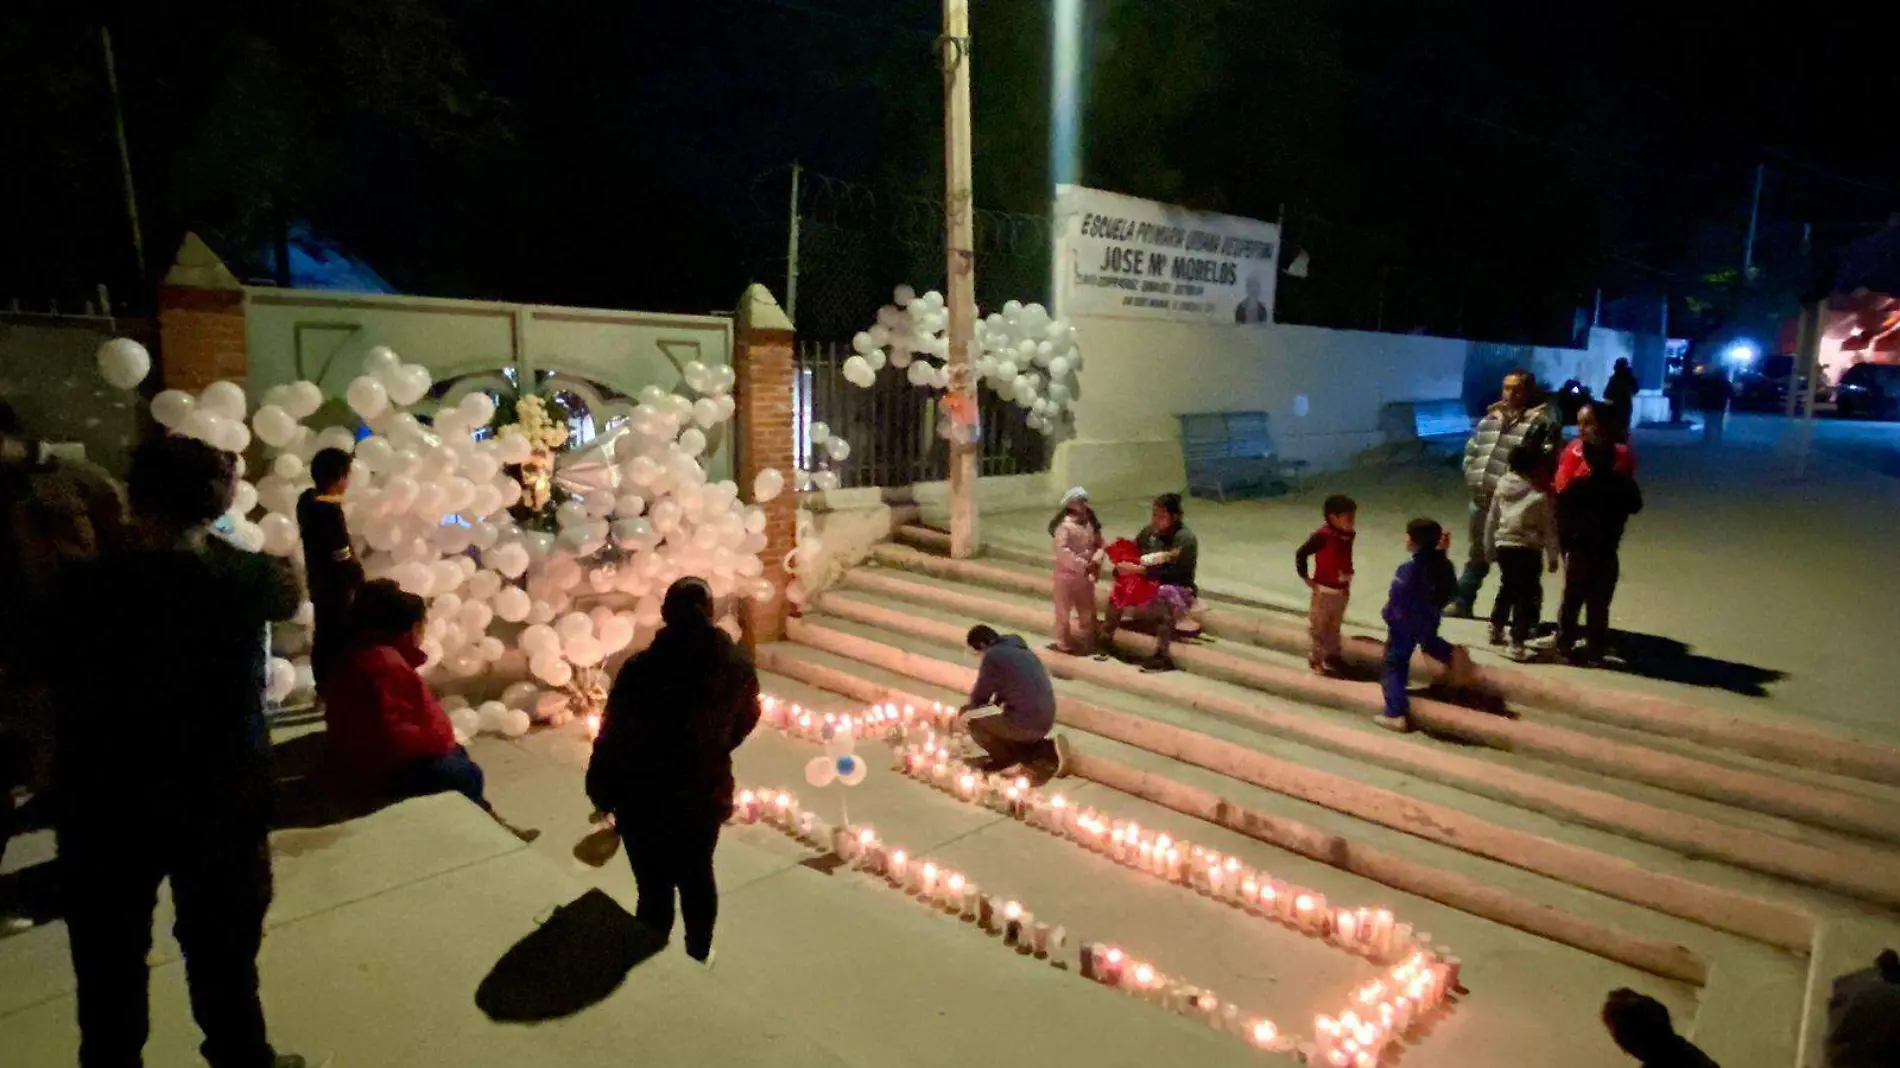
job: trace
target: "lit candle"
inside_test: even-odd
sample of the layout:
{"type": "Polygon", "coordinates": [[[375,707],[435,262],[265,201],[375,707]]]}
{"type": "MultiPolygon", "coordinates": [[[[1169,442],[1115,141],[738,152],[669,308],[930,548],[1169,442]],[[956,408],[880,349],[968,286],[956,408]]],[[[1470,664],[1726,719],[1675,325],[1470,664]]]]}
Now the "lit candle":
{"type": "Polygon", "coordinates": [[[1183,857],[1178,849],[1170,848],[1165,852],[1165,870],[1166,876],[1170,881],[1181,882],[1184,876],[1183,857]]]}
{"type": "Polygon", "coordinates": [[[1211,1028],[1217,1028],[1219,1024],[1220,999],[1211,991],[1201,991],[1195,999],[1192,1007],[1194,1012],[1211,1028]]]}
{"type": "Polygon", "coordinates": [[[975,799],[978,781],[977,776],[970,772],[964,772],[958,778],[957,782],[958,794],[965,802],[975,799]]]}
{"type": "Polygon", "coordinates": [[[758,813],[757,798],[753,790],[744,790],[738,795],[735,807],[735,814],[739,823],[748,824],[755,821],[758,813]]]}
{"type": "Polygon", "coordinates": [[[921,892],[923,897],[932,901],[936,900],[940,871],[933,862],[925,862],[921,868],[921,892]]]}
{"type": "Polygon", "coordinates": [[[1281,1038],[1277,1027],[1270,1021],[1262,1019],[1252,1023],[1249,1033],[1252,1042],[1258,1048],[1268,1050],[1276,1050],[1280,1048],[1281,1038]]]}
{"type": "Polygon", "coordinates": [[[1314,1036],[1316,1052],[1322,1060],[1328,1057],[1335,1051],[1336,1045],[1341,1037],[1339,1024],[1332,1017],[1321,1015],[1315,1019],[1314,1036]]]}
{"type": "Polygon", "coordinates": [[[1276,903],[1275,916],[1283,922],[1289,922],[1293,919],[1295,902],[1297,895],[1283,880],[1274,880],[1270,885],[1276,903]]]}
{"type": "Polygon", "coordinates": [[[1393,1021],[1390,1029],[1395,1033],[1402,1034],[1408,1030],[1415,1014],[1416,1004],[1410,997],[1401,994],[1390,1003],[1393,1011],[1393,1021]]]}
{"type": "Polygon", "coordinates": [[[1111,947],[1104,952],[1102,958],[1102,981],[1110,986],[1119,986],[1121,981],[1126,961],[1125,954],[1118,948],[1111,947]]]}
{"type": "Polygon", "coordinates": [[[1110,856],[1117,861],[1126,861],[1128,855],[1126,833],[1123,827],[1117,825],[1110,831],[1110,856]]]}
{"type": "Polygon", "coordinates": [[[1327,900],[1324,894],[1314,893],[1313,898],[1313,908],[1309,916],[1314,932],[1323,937],[1327,934],[1331,924],[1332,914],[1328,907],[1327,900]]]}
{"type": "Polygon", "coordinates": [[[1316,907],[1315,897],[1309,893],[1302,892],[1294,895],[1294,916],[1296,924],[1303,930],[1310,930],[1313,922],[1312,917],[1316,907]]]}
{"type": "Polygon", "coordinates": [[[1143,962],[1134,966],[1131,974],[1132,988],[1138,996],[1144,1000],[1153,1001],[1155,992],[1160,986],[1155,970],[1150,964],[1143,962]]]}
{"type": "Polygon", "coordinates": [[[963,874],[952,872],[945,877],[944,882],[945,891],[944,903],[951,913],[961,913],[965,901],[966,881],[963,874]]]}
{"type": "Polygon", "coordinates": [[[1338,943],[1342,946],[1350,948],[1357,942],[1358,919],[1355,913],[1345,908],[1340,908],[1334,920],[1338,943]]]}
{"type": "Polygon", "coordinates": [[[1209,865],[1207,872],[1207,893],[1218,900],[1226,897],[1229,877],[1225,868],[1217,863],[1209,865]]]}
{"type": "Polygon", "coordinates": [[[1004,922],[1003,936],[1005,945],[1014,946],[1020,942],[1024,917],[1024,911],[1019,903],[1013,900],[1004,904],[1002,913],[1004,922]]]}
{"type": "Polygon", "coordinates": [[[957,910],[963,919],[975,921],[978,915],[981,901],[988,896],[983,894],[979,885],[972,881],[965,884],[962,899],[957,910]]]}
{"type": "Polygon", "coordinates": [[[1250,913],[1258,914],[1261,910],[1262,904],[1260,897],[1261,884],[1254,878],[1250,876],[1241,882],[1239,891],[1240,895],[1240,902],[1243,908],[1250,913]]]}
{"type": "Polygon", "coordinates": [[[893,885],[900,886],[904,884],[909,871],[909,860],[907,852],[901,849],[897,849],[890,852],[887,868],[888,877],[893,885]]]}
{"type": "Polygon", "coordinates": [[[860,828],[857,833],[857,846],[861,866],[869,866],[865,863],[871,852],[878,844],[877,836],[871,828],[860,828]]]}
{"type": "Polygon", "coordinates": [[[1389,953],[1394,956],[1400,956],[1411,952],[1413,943],[1413,925],[1409,923],[1396,923],[1393,930],[1389,953]]]}
{"type": "Polygon", "coordinates": [[[789,829],[793,802],[790,796],[784,792],[780,792],[774,797],[773,808],[775,815],[775,822],[779,825],[789,829]]]}
{"type": "Polygon", "coordinates": [[[1241,1032],[1241,1026],[1238,1007],[1231,1002],[1222,1004],[1217,1019],[1210,1016],[1210,1026],[1214,1026],[1221,1030],[1237,1034],[1241,1032]]]}

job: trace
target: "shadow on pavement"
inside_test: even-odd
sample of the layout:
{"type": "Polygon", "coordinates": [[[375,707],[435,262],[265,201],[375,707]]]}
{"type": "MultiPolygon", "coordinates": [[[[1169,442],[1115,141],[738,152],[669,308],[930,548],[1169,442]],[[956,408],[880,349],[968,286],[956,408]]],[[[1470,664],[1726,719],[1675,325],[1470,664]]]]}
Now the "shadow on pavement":
{"type": "Polygon", "coordinates": [[[574,1015],[610,997],[633,969],[662,950],[666,941],[646,928],[608,895],[595,888],[556,910],[550,919],[510,948],[480,984],[474,997],[478,1008],[493,1021],[509,1023],[535,1023],[574,1015]]]}
{"type": "Polygon", "coordinates": [[[275,785],[271,826],[273,830],[322,828],[334,826],[369,815],[392,803],[390,799],[351,799],[342,797],[326,787],[320,773],[327,749],[324,732],[312,732],[274,744],[272,752],[275,785]]]}
{"type": "Polygon", "coordinates": [[[1686,643],[1670,638],[1618,631],[1610,644],[1617,657],[1603,662],[1602,669],[1709,689],[1719,689],[1750,697],[1768,697],[1766,686],[1787,678],[1786,672],[1694,654],[1686,643]]]}

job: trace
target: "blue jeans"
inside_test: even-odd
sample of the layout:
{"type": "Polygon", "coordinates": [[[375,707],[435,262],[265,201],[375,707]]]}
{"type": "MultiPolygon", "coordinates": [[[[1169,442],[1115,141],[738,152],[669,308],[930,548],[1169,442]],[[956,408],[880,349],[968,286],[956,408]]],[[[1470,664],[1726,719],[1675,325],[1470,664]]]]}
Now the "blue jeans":
{"type": "Polygon", "coordinates": [[[391,793],[403,798],[450,792],[460,793],[485,811],[491,808],[484,795],[485,777],[479,766],[475,764],[465,748],[458,745],[455,750],[443,756],[415,761],[400,769],[393,778],[391,793]]]}
{"type": "Polygon", "coordinates": [[[1407,690],[1410,664],[1414,651],[1422,649],[1428,657],[1448,665],[1453,655],[1453,646],[1438,634],[1439,621],[1434,619],[1427,625],[1390,625],[1382,666],[1381,681],[1386,717],[1404,717],[1410,708],[1407,690]]]}

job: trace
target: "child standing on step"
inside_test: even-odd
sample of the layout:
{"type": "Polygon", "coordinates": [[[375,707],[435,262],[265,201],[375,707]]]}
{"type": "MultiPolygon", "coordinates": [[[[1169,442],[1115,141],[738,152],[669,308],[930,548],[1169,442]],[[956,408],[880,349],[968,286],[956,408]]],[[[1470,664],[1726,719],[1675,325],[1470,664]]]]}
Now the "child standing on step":
{"type": "Polygon", "coordinates": [[[1341,628],[1349,597],[1349,587],[1353,572],[1352,552],[1355,535],[1356,503],[1349,495],[1331,495],[1323,503],[1323,525],[1295,551],[1296,571],[1311,591],[1309,611],[1309,632],[1312,639],[1308,665],[1315,674],[1337,676],[1343,672],[1341,628]],[[1313,565],[1309,575],[1309,560],[1313,565]]]}
{"type": "Polygon", "coordinates": [[[1069,490],[1062,499],[1061,509],[1049,524],[1054,554],[1053,597],[1055,620],[1053,650],[1068,655],[1089,655],[1093,650],[1096,626],[1095,589],[1099,573],[1098,554],[1103,547],[1102,525],[1090,506],[1087,492],[1080,486],[1069,490]],[[1080,625],[1071,630],[1072,616],[1080,616],[1080,625]]]}
{"type": "Polygon", "coordinates": [[[1520,444],[1509,456],[1510,471],[1498,482],[1485,523],[1484,559],[1498,566],[1502,579],[1491,616],[1490,644],[1503,645],[1509,627],[1509,658],[1521,662],[1532,658],[1525,645],[1540,618],[1543,601],[1542,567],[1553,573],[1559,568],[1559,547],[1555,504],[1546,484],[1546,464],[1540,449],[1520,444]]]}
{"type": "Polygon", "coordinates": [[[1438,634],[1445,607],[1457,592],[1458,574],[1449,561],[1450,535],[1434,520],[1419,517],[1407,524],[1407,549],[1412,556],[1398,568],[1382,615],[1389,628],[1381,675],[1385,710],[1375,718],[1381,727],[1402,732],[1410,730],[1408,686],[1410,662],[1414,651],[1422,649],[1429,657],[1447,666],[1448,676],[1455,682],[1468,672],[1468,656],[1438,634]]]}

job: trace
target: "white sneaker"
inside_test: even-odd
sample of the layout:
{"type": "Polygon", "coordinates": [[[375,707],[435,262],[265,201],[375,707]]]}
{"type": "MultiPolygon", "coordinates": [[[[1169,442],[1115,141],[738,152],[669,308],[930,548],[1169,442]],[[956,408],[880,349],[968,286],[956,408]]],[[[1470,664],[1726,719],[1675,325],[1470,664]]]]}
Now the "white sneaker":
{"type": "Polygon", "coordinates": [[[1065,734],[1056,734],[1053,740],[1054,747],[1056,751],[1057,761],[1054,777],[1059,778],[1070,776],[1071,772],[1073,755],[1070,743],[1065,734]]]}
{"type": "Polygon", "coordinates": [[[1373,718],[1383,728],[1400,733],[1408,733],[1411,729],[1408,716],[1389,716],[1381,712],[1375,714],[1373,718]]]}

